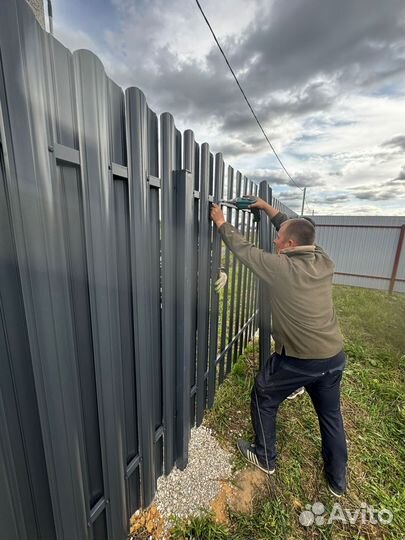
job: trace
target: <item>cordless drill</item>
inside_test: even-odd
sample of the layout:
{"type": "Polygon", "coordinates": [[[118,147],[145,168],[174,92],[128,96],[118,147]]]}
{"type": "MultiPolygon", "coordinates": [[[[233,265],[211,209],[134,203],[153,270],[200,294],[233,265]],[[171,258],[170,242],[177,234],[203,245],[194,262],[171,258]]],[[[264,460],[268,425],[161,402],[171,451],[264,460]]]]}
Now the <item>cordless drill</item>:
{"type": "Polygon", "coordinates": [[[257,199],[254,196],[246,195],[242,197],[237,197],[231,200],[220,200],[220,204],[231,208],[235,208],[236,210],[249,211],[253,213],[254,218],[254,222],[260,222],[260,210],[257,208],[250,209],[249,206],[255,203],[257,199]]]}

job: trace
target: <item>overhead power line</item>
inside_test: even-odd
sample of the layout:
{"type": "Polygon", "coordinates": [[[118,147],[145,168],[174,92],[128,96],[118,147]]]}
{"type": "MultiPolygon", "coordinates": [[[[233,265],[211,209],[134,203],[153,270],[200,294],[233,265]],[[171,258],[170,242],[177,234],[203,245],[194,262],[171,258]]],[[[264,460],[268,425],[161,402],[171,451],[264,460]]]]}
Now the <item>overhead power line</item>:
{"type": "Polygon", "coordinates": [[[303,188],[296,183],[287,170],[277,153],[263,128],[258,118],[245,93],[236,75],[229,62],[227,57],[222,48],[202,8],[200,4],[199,0],[196,0],[197,5],[201,13],[213,36],[216,43],[226,62],[245,100],[255,119],[267,142],[282,168],[293,184],[303,192],[303,188]]]}

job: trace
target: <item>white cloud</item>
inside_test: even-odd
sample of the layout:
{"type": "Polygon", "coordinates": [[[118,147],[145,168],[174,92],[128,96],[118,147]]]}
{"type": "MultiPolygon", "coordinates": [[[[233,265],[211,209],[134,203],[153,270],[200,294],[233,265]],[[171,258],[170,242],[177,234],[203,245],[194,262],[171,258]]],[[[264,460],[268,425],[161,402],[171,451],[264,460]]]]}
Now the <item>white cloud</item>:
{"type": "Polygon", "coordinates": [[[98,48],[95,42],[90,35],[85,32],[81,30],[72,28],[61,24],[55,21],[54,28],[54,33],[59,41],[61,41],[63,45],[72,51],[79,49],[88,49],[94,52],[96,52],[98,48]]]}
{"type": "MultiPolygon", "coordinates": [[[[397,0],[388,0],[388,6],[375,0],[341,1],[338,6],[315,0],[288,2],[260,0],[203,0],[201,4],[240,78],[273,144],[286,166],[297,182],[307,186],[308,207],[322,207],[322,212],[344,213],[369,212],[398,215],[401,203],[387,196],[391,194],[401,200],[401,171],[405,164],[403,152],[405,103],[399,66],[405,57],[405,48],[399,30],[405,7],[397,0]],[[365,198],[364,207],[358,197],[362,192],[365,198]]],[[[158,114],[166,110],[172,112],[179,129],[193,128],[198,142],[209,141],[212,152],[223,151],[226,162],[256,179],[269,178],[285,192],[291,192],[290,201],[301,198],[301,192],[291,184],[270,150],[233,80],[195,3],[188,0],[136,0],[112,0],[116,10],[115,24],[96,35],[73,29],[55,18],[55,33],[70,48],[89,48],[100,56],[109,75],[122,86],[139,86],[145,93],[149,104],[158,114]]]]}
{"type": "MultiPolygon", "coordinates": [[[[107,32],[107,40],[111,46],[123,48],[129,61],[140,61],[152,69],[159,69],[159,53],[164,49],[168,50],[173,56],[175,62],[173,69],[180,64],[195,61],[207,69],[206,59],[213,46],[213,38],[195,3],[182,0],[173,0],[169,3],[165,0],[155,0],[151,2],[124,0],[112,0],[120,14],[120,32],[119,36],[111,32],[107,32]]],[[[253,0],[224,0],[219,3],[215,0],[208,0],[201,3],[208,18],[214,17],[216,22],[215,31],[221,38],[222,42],[240,35],[244,32],[256,17],[259,4],[253,0]]]]}

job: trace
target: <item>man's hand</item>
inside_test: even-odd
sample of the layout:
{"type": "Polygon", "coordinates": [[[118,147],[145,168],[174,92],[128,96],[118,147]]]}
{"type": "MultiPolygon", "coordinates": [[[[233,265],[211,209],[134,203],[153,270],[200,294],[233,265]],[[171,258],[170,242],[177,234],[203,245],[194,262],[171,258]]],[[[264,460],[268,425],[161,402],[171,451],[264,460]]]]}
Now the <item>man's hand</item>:
{"type": "Polygon", "coordinates": [[[264,210],[267,215],[271,218],[275,217],[279,212],[278,210],[277,210],[268,203],[262,199],[258,197],[257,198],[256,202],[250,205],[249,208],[252,209],[257,208],[261,210],[264,210]]]}
{"type": "Polygon", "coordinates": [[[256,202],[250,205],[249,208],[257,208],[261,210],[265,210],[268,208],[269,204],[265,201],[262,199],[258,197],[256,197],[256,202]]]}
{"type": "Polygon", "coordinates": [[[218,229],[225,221],[224,215],[219,205],[212,203],[211,206],[210,218],[211,217],[218,229]]]}

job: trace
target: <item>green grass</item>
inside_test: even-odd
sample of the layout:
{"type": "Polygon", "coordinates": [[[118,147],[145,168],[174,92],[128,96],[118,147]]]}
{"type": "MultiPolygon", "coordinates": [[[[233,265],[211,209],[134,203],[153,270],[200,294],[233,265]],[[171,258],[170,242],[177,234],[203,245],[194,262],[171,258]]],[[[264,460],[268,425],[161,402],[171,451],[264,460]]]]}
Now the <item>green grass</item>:
{"type": "MultiPolygon", "coordinates": [[[[285,539],[388,539],[399,540],[405,538],[405,399],[405,295],[389,295],[377,291],[337,286],[334,290],[335,304],[345,341],[345,349],[348,359],[342,386],[342,404],[349,449],[348,494],[339,501],[344,509],[356,510],[362,502],[377,509],[386,508],[394,514],[393,522],[386,526],[358,521],[355,526],[337,521],[330,525],[302,527],[298,518],[305,505],[320,501],[324,504],[329,515],[335,501],[328,493],[323,479],[318,423],[308,396],[281,405],[278,413],[277,438],[278,459],[276,474],[267,481],[255,500],[253,513],[237,514],[230,512],[228,525],[217,525],[211,514],[205,514],[192,524],[178,522],[172,537],[185,538],[248,540],[285,539]]],[[[231,373],[218,391],[213,409],[208,414],[205,422],[214,430],[220,443],[233,451],[237,438],[253,438],[250,420],[250,392],[257,366],[258,342],[250,344],[234,366],[231,373]]],[[[246,466],[235,452],[234,467],[240,469],[246,466]]]]}
{"type": "Polygon", "coordinates": [[[229,531],[227,527],[221,524],[215,522],[213,514],[207,512],[195,517],[183,519],[174,518],[174,525],[171,532],[174,538],[178,538],[194,540],[194,539],[215,540],[229,540],[229,531]]]}

